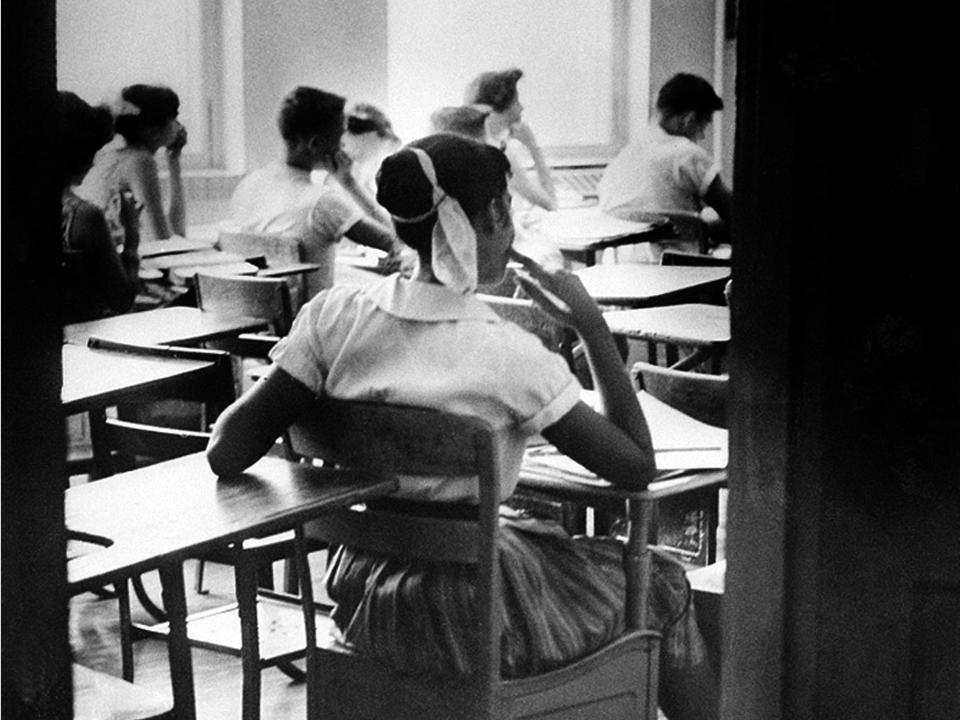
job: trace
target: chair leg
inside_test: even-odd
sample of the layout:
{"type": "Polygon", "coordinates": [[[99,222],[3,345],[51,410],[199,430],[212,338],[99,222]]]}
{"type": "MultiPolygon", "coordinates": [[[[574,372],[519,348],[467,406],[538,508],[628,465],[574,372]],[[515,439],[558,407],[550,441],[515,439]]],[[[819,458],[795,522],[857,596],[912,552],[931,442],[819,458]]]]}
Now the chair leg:
{"type": "Polygon", "coordinates": [[[131,582],[136,596],[140,603],[157,622],[165,622],[168,620],[167,613],[150,598],[144,586],[140,575],[136,575],[131,578],[131,582]]]}
{"type": "Polygon", "coordinates": [[[122,678],[128,682],[134,682],[134,669],[132,639],[132,622],[129,592],[127,580],[123,579],[115,583],[115,591],[118,601],[120,641],[122,669],[122,678]]]}
{"type": "Polygon", "coordinates": [[[257,568],[249,559],[239,543],[234,547],[235,588],[241,627],[242,702],[242,720],[258,720],[260,712],[260,669],[259,636],[257,612],[257,568]]]}
{"type": "Polygon", "coordinates": [[[258,587],[273,590],[274,586],[273,570],[272,563],[267,563],[267,564],[260,566],[257,571],[257,581],[258,587]]]}
{"type": "Polygon", "coordinates": [[[302,524],[295,527],[295,556],[297,571],[300,581],[301,590],[300,594],[304,620],[305,637],[306,670],[308,677],[306,687],[306,696],[307,717],[315,717],[315,683],[310,681],[309,676],[317,672],[316,627],[315,609],[311,573],[309,565],[308,545],[302,524]]]}
{"type": "Polygon", "coordinates": [[[294,595],[299,593],[299,574],[294,560],[290,558],[284,558],[284,592],[294,595]]]}
{"type": "Polygon", "coordinates": [[[198,594],[206,594],[210,591],[204,589],[205,560],[198,558],[195,570],[195,592],[198,594]]]}

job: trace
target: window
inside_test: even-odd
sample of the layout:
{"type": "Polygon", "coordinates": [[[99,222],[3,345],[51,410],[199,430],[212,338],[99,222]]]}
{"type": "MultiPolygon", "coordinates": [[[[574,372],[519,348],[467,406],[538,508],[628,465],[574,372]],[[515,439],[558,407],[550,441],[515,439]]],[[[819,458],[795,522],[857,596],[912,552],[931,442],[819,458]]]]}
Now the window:
{"type": "Polygon", "coordinates": [[[645,104],[649,49],[642,29],[649,24],[649,3],[624,0],[552,0],[548,5],[536,0],[388,0],[388,102],[393,120],[402,138],[418,137],[428,131],[427,118],[440,105],[462,105],[466,84],[482,71],[519,67],[525,72],[519,86],[525,116],[551,161],[609,159],[626,140],[630,113],[647,109],[630,107],[629,97],[642,97],[645,104]]]}
{"type": "Polygon", "coordinates": [[[224,167],[222,66],[221,3],[200,0],[57,0],[57,67],[59,89],[73,91],[90,103],[113,103],[123,86],[136,83],[168,85],[177,93],[181,101],[180,120],[188,128],[189,140],[183,155],[183,164],[187,169],[224,167]]]}

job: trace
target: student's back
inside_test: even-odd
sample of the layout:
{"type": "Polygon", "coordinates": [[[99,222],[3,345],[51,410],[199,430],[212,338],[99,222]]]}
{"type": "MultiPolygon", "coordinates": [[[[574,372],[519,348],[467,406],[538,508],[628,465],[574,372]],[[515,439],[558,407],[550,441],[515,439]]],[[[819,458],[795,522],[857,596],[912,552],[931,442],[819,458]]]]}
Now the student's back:
{"type": "MultiPolygon", "coordinates": [[[[676,211],[699,213],[709,207],[725,222],[729,222],[731,196],[721,177],[719,165],[710,153],[698,144],[704,138],[714,112],[722,109],[723,103],[705,79],[681,72],[668,80],[658,94],[656,111],[649,125],[606,168],[597,188],[600,208],[618,217],[637,220],[650,213],[676,211]]],[[[618,250],[618,257],[632,261],[657,262],[664,248],[696,253],[700,248],[696,241],[679,240],[644,244],[632,247],[632,253],[618,250]]]]}

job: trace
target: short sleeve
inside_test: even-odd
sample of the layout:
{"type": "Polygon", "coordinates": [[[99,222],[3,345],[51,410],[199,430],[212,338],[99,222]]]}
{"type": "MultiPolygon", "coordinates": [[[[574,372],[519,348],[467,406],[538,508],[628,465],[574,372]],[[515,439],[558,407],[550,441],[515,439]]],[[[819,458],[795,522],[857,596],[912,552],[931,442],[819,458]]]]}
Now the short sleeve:
{"type": "Polygon", "coordinates": [[[535,435],[556,422],[565,415],[579,402],[582,389],[577,379],[570,370],[565,359],[558,353],[547,350],[534,335],[510,324],[504,323],[499,326],[504,335],[500,345],[509,355],[502,365],[497,384],[500,389],[501,400],[508,406],[509,412],[521,433],[530,436],[535,435]]]}
{"type": "Polygon", "coordinates": [[[327,369],[323,360],[321,345],[322,330],[320,326],[323,307],[327,299],[327,292],[321,292],[301,309],[296,318],[288,335],[282,338],[270,352],[270,357],[274,364],[311,389],[315,394],[320,395],[323,391],[327,369]]]}
{"type": "Polygon", "coordinates": [[[337,242],[353,225],[364,217],[362,209],[341,189],[331,185],[324,188],[317,198],[311,210],[310,223],[319,236],[330,242],[337,242]]]}

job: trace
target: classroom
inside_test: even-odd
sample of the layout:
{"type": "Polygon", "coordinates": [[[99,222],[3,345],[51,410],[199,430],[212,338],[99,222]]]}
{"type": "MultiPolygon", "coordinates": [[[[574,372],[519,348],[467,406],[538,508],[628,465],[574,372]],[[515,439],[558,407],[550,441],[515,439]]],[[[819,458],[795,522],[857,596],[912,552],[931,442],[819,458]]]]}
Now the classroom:
{"type": "Polygon", "coordinates": [[[949,23],[941,10],[893,15],[864,2],[764,4],[755,0],[320,0],[43,0],[7,11],[6,207],[3,426],[3,716],[23,718],[715,718],[960,718],[960,284],[946,255],[960,188],[953,169],[960,142],[950,126],[949,23]]]}

